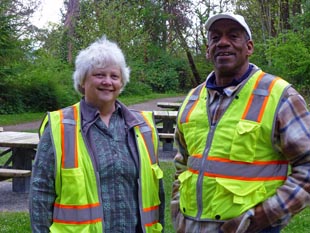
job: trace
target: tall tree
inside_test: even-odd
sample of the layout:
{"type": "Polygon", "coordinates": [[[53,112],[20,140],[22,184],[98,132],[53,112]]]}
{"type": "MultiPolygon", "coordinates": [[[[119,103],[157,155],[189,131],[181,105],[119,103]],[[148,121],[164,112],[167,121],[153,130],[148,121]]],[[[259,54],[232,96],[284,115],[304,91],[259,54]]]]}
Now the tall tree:
{"type": "Polygon", "coordinates": [[[67,4],[67,11],[65,17],[64,26],[66,38],[67,50],[67,61],[70,63],[72,63],[73,59],[73,43],[75,35],[76,20],[77,22],[79,15],[79,4],[80,6],[79,0],[69,0],[67,4]]]}
{"type": "Polygon", "coordinates": [[[289,29],[290,29],[289,18],[289,0],[282,0],[284,1],[280,1],[280,8],[279,6],[280,12],[280,31],[285,31],[289,29]]]}

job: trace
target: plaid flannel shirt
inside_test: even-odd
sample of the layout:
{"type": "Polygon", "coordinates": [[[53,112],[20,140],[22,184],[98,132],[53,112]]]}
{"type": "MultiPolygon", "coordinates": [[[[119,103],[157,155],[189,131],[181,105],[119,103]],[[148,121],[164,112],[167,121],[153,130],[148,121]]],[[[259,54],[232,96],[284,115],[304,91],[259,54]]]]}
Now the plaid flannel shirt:
{"type": "MultiPolygon", "coordinates": [[[[291,173],[283,185],[277,189],[276,194],[263,202],[263,209],[271,225],[281,224],[283,228],[292,216],[308,206],[310,202],[310,114],[304,99],[294,88],[289,87],[285,92],[281,100],[280,107],[276,117],[276,123],[273,136],[275,143],[274,147],[289,161],[291,168],[291,173]]],[[[172,218],[175,229],[179,232],[220,232],[221,223],[212,222],[196,221],[186,218],[179,212],[179,185],[178,176],[187,169],[187,162],[189,155],[186,146],[183,134],[176,127],[175,136],[175,140],[179,151],[175,157],[176,174],[172,192],[171,209],[172,218]]],[[[243,86],[247,79],[235,86],[226,87],[221,94],[215,90],[208,89],[209,96],[207,106],[212,125],[216,124],[227,108],[230,101],[236,91],[243,86]]],[[[237,220],[234,224],[240,224],[237,220]]],[[[259,223],[259,218],[255,220],[259,223]]]]}

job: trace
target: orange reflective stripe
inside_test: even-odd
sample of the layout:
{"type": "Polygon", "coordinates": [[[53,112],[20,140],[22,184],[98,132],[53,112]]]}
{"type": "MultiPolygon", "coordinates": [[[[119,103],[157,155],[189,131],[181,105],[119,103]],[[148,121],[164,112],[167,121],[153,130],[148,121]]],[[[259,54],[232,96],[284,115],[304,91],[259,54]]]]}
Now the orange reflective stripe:
{"type": "MultiPolygon", "coordinates": [[[[151,130],[152,127],[152,124],[150,123],[148,118],[145,116],[143,111],[142,110],[141,115],[142,115],[144,120],[151,130]]],[[[152,135],[152,139],[154,140],[153,133],[152,135]]]]}
{"type": "MultiPolygon", "coordinates": [[[[263,103],[263,104],[260,110],[260,113],[259,113],[257,122],[261,122],[262,117],[266,107],[269,97],[269,95],[265,97],[263,103]]],[[[278,77],[274,79],[273,79],[268,89],[269,93],[270,93],[273,87],[277,80],[279,80],[279,77],[278,77]]]]}
{"type": "MultiPolygon", "coordinates": [[[[252,105],[252,102],[254,98],[254,94],[252,93],[246,107],[242,117],[242,119],[245,119],[246,115],[247,115],[251,105],[252,105]]],[[[261,73],[256,81],[254,88],[255,89],[256,89],[260,81],[265,74],[266,73],[262,72],[261,73]]]]}
{"type": "Polygon", "coordinates": [[[147,227],[149,227],[159,222],[160,221],[153,221],[155,222],[147,223],[144,225],[147,227]]]}
{"type": "Polygon", "coordinates": [[[70,209],[82,209],[91,208],[95,207],[100,206],[100,203],[87,204],[83,205],[68,205],[64,204],[54,203],[54,207],[55,206],[59,208],[70,209]]]}
{"type": "Polygon", "coordinates": [[[186,118],[186,122],[189,122],[189,119],[192,112],[195,108],[198,103],[199,99],[197,99],[194,103],[190,110],[189,110],[187,115],[186,118]]]}
{"type": "Polygon", "coordinates": [[[186,116],[186,118],[185,122],[189,122],[189,119],[191,114],[196,107],[196,105],[197,105],[199,101],[199,97],[202,91],[205,86],[205,81],[202,85],[201,83],[202,88],[200,88],[200,91],[198,88],[199,94],[198,92],[198,97],[194,103],[193,103],[186,116]]]}
{"type": "Polygon", "coordinates": [[[204,156],[201,154],[194,154],[190,156],[197,158],[202,158],[204,156]]]}
{"type": "Polygon", "coordinates": [[[97,218],[97,219],[82,221],[70,221],[57,219],[53,219],[53,222],[68,224],[77,224],[75,225],[84,224],[91,224],[99,222],[103,221],[102,220],[101,218],[97,218]]]}
{"type": "MultiPolygon", "coordinates": [[[[75,159],[74,163],[76,168],[78,167],[78,159],[77,146],[78,142],[77,144],[78,129],[77,131],[78,124],[76,124],[75,129],[75,141],[74,156],[74,161],[75,159]]],[[[77,108],[75,104],[73,107],[73,114],[75,122],[77,122],[78,116],[77,108]]]]}
{"type": "MultiPolygon", "coordinates": [[[[285,176],[281,176],[263,177],[251,177],[237,176],[233,176],[229,175],[229,176],[218,173],[217,174],[215,173],[204,172],[203,175],[205,176],[217,178],[217,177],[222,178],[224,178],[236,180],[253,181],[268,181],[281,180],[285,180],[288,178],[285,176]]],[[[194,174],[198,174],[201,173],[197,170],[195,170],[190,168],[187,170],[191,172],[194,174]]]]}
{"type": "Polygon", "coordinates": [[[221,174],[217,174],[205,172],[204,175],[205,176],[211,177],[215,177],[231,179],[236,180],[253,181],[265,181],[282,180],[286,180],[287,177],[285,176],[267,177],[253,177],[235,176],[226,176],[221,174]]]}
{"type": "MultiPolygon", "coordinates": [[[[150,150],[150,148],[148,146],[147,139],[146,139],[144,134],[142,132],[141,134],[143,141],[144,144],[147,151],[148,156],[150,161],[151,161],[151,165],[153,162],[153,161],[151,157],[150,150]]],[[[139,128],[139,129],[141,133],[140,127],[141,129],[140,125],[139,128]]]]}
{"type": "Polygon", "coordinates": [[[64,168],[65,154],[65,144],[64,129],[64,124],[62,124],[63,118],[63,113],[60,109],[59,111],[60,117],[60,124],[61,140],[61,149],[62,155],[61,159],[62,157],[62,161],[61,165],[63,169],[64,168]]]}
{"type": "MultiPolygon", "coordinates": [[[[281,161],[275,160],[271,160],[273,161],[254,161],[250,163],[253,165],[264,165],[281,164],[288,164],[288,161],[285,160],[281,161]]],[[[208,160],[215,161],[225,162],[239,164],[250,164],[247,162],[238,161],[230,160],[225,158],[221,158],[212,156],[208,156],[208,160]]]]}
{"type": "Polygon", "coordinates": [[[143,207],[143,211],[147,212],[150,211],[155,210],[159,208],[159,206],[150,206],[152,207],[144,208],[143,207]]]}
{"type": "MultiPolygon", "coordinates": [[[[151,154],[150,149],[148,145],[150,144],[147,143],[147,139],[145,137],[144,133],[141,133],[142,137],[144,142],[145,148],[147,149],[149,160],[150,158],[151,163],[153,163],[153,159],[151,158],[151,154]]],[[[144,120],[151,130],[152,127],[151,124],[146,116],[145,116],[143,111],[142,110],[141,114],[144,120]]],[[[154,136],[152,132],[152,141],[154,141],[154,136]]],[[[140,132],[141,132],[140,127],[139,125],[139,128],[140,132]]]]}

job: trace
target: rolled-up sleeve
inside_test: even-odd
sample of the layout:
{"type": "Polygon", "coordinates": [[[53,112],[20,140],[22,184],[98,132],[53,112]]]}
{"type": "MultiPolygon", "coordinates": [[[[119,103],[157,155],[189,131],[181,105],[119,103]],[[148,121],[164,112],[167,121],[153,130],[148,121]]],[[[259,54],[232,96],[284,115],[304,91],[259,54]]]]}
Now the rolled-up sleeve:
{"type": "Polygon", "coordinates": [[[278,114],[277,115],[275,131],[275,145],[281,154],[283,154],[290,163],[290,173],[284,184],[278,188],[276,194],[263,203],[264,212],[265,212],[271,224],[284,222],[282,223],[284,224],[294,215],[302,210],[310,204],[310,115],[305,102],[301,95],[296,92],[293,88],[289,88],[281,103],[278,114]]]}

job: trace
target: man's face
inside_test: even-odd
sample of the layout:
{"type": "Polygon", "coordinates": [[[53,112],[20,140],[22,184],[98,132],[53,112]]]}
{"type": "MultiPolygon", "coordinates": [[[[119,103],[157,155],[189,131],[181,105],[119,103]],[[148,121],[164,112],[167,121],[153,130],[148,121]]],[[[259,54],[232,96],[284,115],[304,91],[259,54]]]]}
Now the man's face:
{"type": "Polygon", "coordinates": [[[240,77],[244,73],[245,73],[248,67],[248,58],[253,52],[253,43],[251,40],[247,39],[248,37],[245,31],[242,26],[238,23],[232,20],[226,19],[222,19],[216,21],[212,24],[208,33],[208,40],[207,57],[214,65],[215,72],[222,76],[231,77],[240,77]]]}

